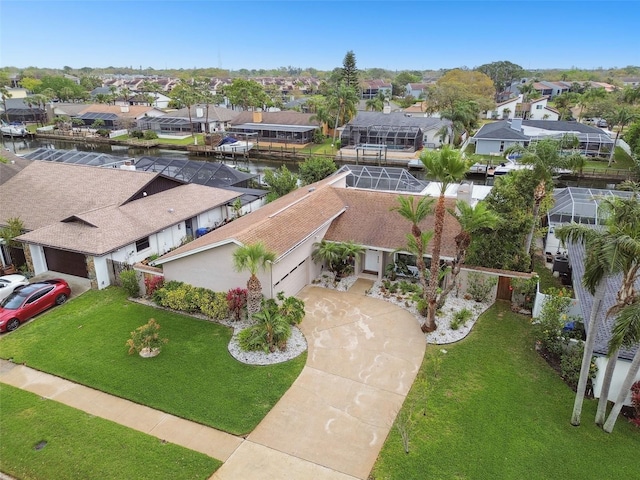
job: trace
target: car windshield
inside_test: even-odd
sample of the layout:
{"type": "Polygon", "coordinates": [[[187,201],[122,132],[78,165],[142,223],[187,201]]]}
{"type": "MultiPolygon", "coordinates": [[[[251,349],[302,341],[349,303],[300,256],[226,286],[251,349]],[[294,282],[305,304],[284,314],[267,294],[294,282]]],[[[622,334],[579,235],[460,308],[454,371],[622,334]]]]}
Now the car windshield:
{"type": "Polygon", "coordinates": [[[14,310],[20,307],[23,303],[28,293],[22,291],[18,291],[13,293],[3,300],[0,306],[6,309],[14,310]]]}

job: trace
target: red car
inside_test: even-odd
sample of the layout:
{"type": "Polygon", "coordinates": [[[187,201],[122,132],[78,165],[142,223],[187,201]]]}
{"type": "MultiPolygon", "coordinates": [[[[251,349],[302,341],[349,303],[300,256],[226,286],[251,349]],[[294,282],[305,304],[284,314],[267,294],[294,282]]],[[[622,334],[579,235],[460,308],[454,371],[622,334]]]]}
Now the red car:
{"type": "Polygon", "coordinates": [[[0,303],[0,332],[15,330],[20,324],[46,310],[51,307],[65,303],[71,294],[70,288],[67,282],[61,279],[52,279],[33,283],[25,286],[20,287],[0,303]]]}

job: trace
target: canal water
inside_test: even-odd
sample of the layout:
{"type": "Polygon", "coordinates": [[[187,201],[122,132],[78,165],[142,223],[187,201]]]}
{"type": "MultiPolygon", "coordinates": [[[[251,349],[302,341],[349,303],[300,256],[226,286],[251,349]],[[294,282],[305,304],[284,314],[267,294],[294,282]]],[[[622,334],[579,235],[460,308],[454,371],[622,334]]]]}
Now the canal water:
{"type": "MultiPolygon", "coordinates": [[[[298,164],[294,161],[284,161],[280,158],[267,159],[263,158],[258,159],[254,158],[245,159],[241,157],[224,159],[195,155],[190,155],[186,152],[174,150],[168,150],[159,148],[139,149],[118,145],[81,143],[44,139],[18,138],[2,137],[2,150],[7,149],[19,155],[23,155],[39,148],[49,148],[96,152],[125,157],[136,158],[147,156],[170,158],[182,158],[200,161],[220,161],[231,166],[243,168],[252,173],[262,176],[265,170],[277,169],[284,165],[294,173],[298,173],[298,164]]],[[[577,186],[588,188],[615,188],[617,181],[606,179],[563,177],[556,181],[556,187],[561,188],[569,186],[573,187],[577,186]]],[[[492,178],[487,179],[484,175],[468,174],[467,179],[478,185],[492,184],[492,178]]],[[[411,170],[411,174],[420,180],[432,180],[421,170],[411,170]]],[[[340,166],[340,162],[335,162],[340,166]]]]}

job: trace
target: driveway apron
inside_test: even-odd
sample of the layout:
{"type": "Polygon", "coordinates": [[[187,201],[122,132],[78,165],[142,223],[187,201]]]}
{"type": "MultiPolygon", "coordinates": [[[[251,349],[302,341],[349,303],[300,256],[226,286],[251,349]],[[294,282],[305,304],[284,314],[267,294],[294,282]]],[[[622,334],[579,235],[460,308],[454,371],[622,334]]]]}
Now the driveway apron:
{"type": "Polygon", "coordinates": [[[367,479],[383,444],[421,365],[426,343],[415,317],[394,305],[365,296],[308,286],[297,295],[306,302],[306,317],[300,326],[309,344],[307,363],[297,380],[265,418],[212,478],[216,480],[278,478],[350,479],[367,479]]]}

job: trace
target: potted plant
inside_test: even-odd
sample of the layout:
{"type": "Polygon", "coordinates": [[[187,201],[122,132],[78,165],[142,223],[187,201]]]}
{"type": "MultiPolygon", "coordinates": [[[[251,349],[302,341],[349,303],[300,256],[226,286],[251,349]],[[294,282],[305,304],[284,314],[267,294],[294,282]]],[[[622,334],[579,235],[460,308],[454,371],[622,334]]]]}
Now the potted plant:
{"type": "Polygon", "coordinates": [[[129,348],[128,354],[136,352],[143,358],[155,357],[159,354],[162,346],[168,342],[168,339],[159,337],[159,332],[160,326],[152,317],[146,324],[139,327],[131,333],[131,337],[126,344],[129,348]]]}

